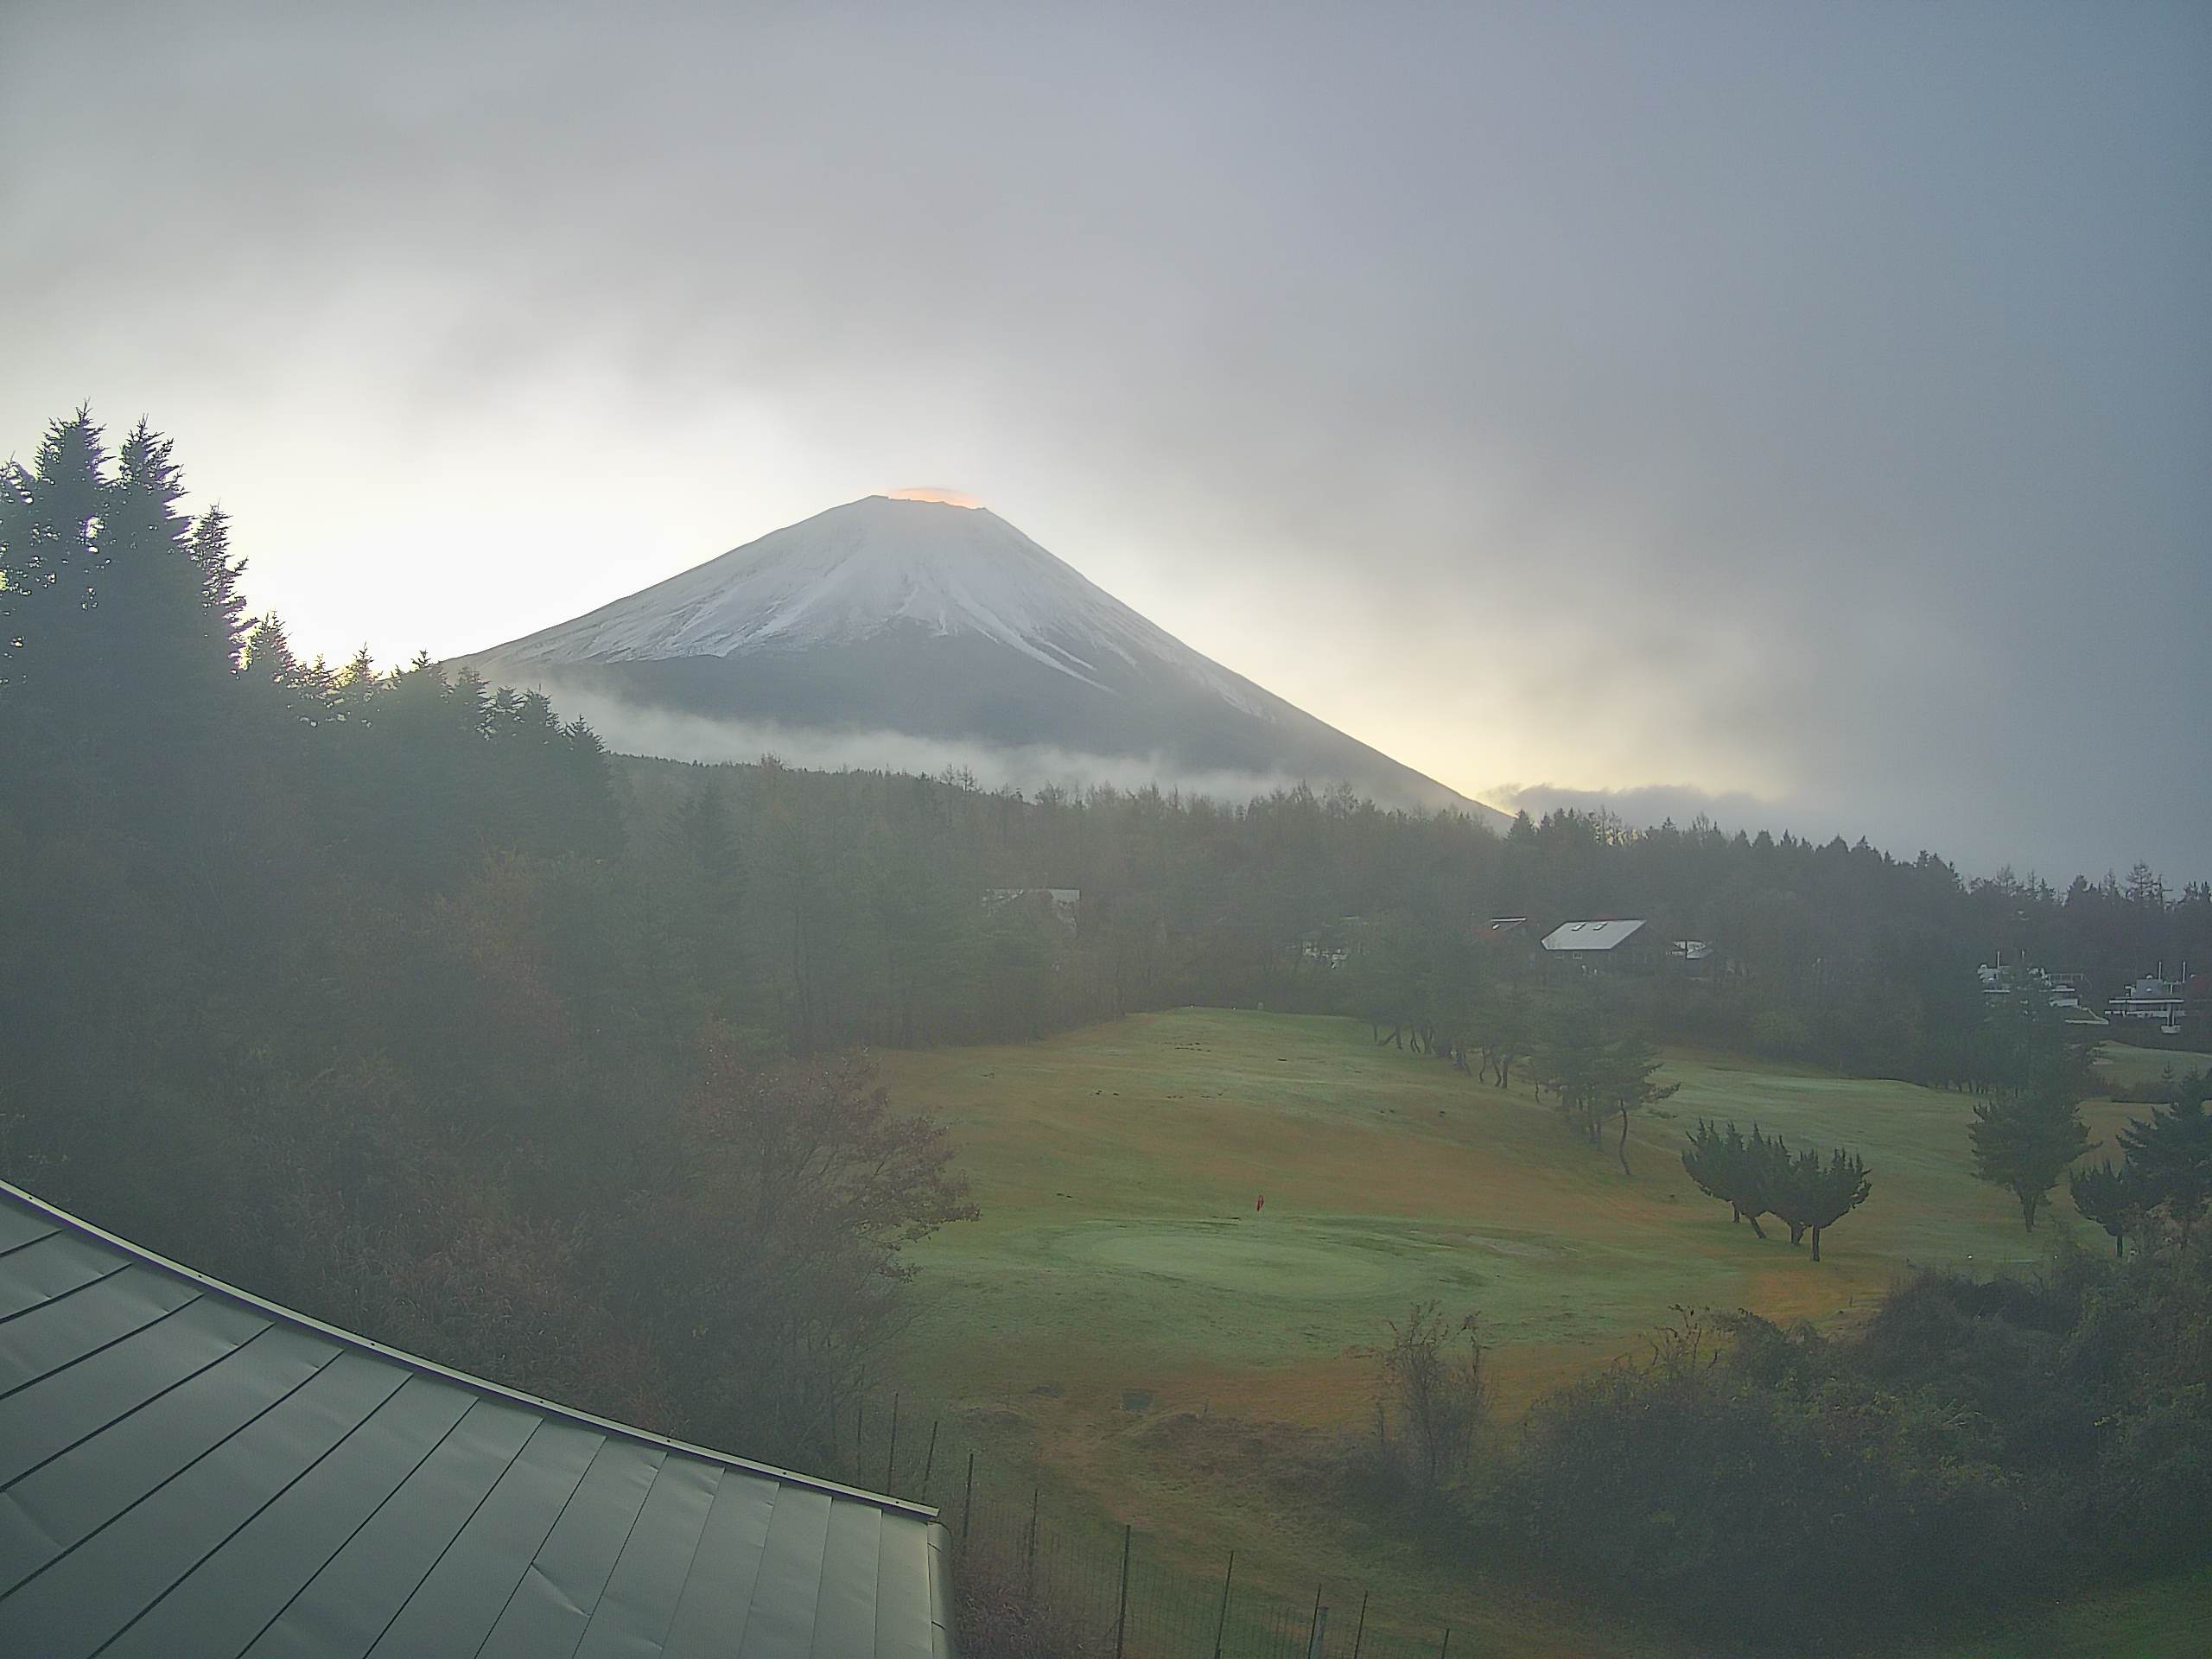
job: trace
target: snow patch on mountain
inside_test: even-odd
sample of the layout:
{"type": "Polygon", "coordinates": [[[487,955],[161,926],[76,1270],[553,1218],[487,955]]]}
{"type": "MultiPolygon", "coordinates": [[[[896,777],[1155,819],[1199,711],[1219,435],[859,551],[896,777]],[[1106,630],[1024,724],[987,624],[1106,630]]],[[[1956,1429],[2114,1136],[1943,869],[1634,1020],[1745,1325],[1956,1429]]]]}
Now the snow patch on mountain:
{"type": "Polygon", "coordinates": [[[606,663],[714,656],[863,640],[897,626],[918,626],[937,635],[978,634],[1103,691],[1113,662],[1126,669],[1160,664],[1200,681],[1215,695],[1261,719],[1280,719],[1274,698],[1179,641],[1116,600],[992,512],[939,502],[873,496],[830,510],[581,617],[500,648],[501,658],[517,664],[606,663]]]}

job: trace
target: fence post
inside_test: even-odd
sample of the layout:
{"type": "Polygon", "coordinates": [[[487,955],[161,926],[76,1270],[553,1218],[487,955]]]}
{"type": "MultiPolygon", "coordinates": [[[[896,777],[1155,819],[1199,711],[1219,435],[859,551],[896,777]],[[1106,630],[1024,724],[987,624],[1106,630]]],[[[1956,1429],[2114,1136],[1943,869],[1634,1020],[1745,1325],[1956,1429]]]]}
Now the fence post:
{"type": "Polygon", "coordinates": [[[1028,1593],[1033,1598],[1038,1536],[1039,1509],[1041,1488],[1039,1484],[1033,1484],[1033,1506],[1028,1531],[1026,1572],[1028,1593]]]}
{"type": "Polygon", "coordinates": [[[1115,1659],[1123,1659],[1133,1527],[1125,1522],[1116,1624],[1115,1659]]]}
{"type": "Polygon", "coordinates": [[[1229,1554],[1217,1628],[1217,1638],[1212,1659],[1222,1659],[1226,1617],[1229,1606],[1236,1551],[1232,1549],[1229,1554]]]}
{"type": "Polygon", "coordinates": [[[884,1485],[883,1490],[887,1495],[894,1495],[893,1484],[898,1433],[899,1396],[894,1392],[884,1485]]]}
{"type": "Polygon", "coordinates": [[[972,1510],[973,1478],[975,1471],[976,1453],[972,1449],[967,1460],[966,1478],[963,1502],[961,1536],[963,1542],[968,1539],[972,1510]]]}
{"type": "Polygon", "coordinates": [[[1363,1640],[1364,1615],[1367,1609],[1370,1590],[1363,1589],[1356,1630],[1355,1642],[1351,1659],[1358,1659],[1363,1640]]]}
{"type": "Polygon", "coordinates": [[[925,1462],[921,1482],[921,1492],[924,1501],[927,1500],[933,1464],[935,1448],[942,1420],[933,1420],[931,1432],[925,1457],[925,1462]]]}

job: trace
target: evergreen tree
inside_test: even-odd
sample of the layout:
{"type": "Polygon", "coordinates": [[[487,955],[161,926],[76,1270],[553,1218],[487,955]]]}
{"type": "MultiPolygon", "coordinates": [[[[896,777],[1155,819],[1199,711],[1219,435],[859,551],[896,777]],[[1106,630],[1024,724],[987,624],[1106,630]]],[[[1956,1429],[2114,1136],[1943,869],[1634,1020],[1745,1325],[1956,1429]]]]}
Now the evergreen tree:
{"type": "Polygon", "coordinates": [[[98,525],[108,505],[107,458],[100,430],[81,408],[74,416],[49,425],[29,469],[9,464],[5,488],[0,490],[0,601],[6,604],[5,631],[0,636],[0,668],[8,684],[55,709],[69,702],[85,669],[85,635],[89,614],[98,605],[99,575],[98,525]]]}
{"type": "Polygon", "coordinates": [[[2137,1121],[2121,1130],[2118,1136],[2146,1210],[2161,1208],[2179,1230],[2184,1245],[2212,1198],[2212,1112],[2201,1091],[2183,1090],[2180,1100],[2155,1109],[2149,1121],[2137,1121]]]}
{"type": "MultiPolygon", "coordinates": [[[[1736,1198],[1760,1238],[1766,1236],[1758,1217],[1770,1214],[1779,1215],[1783,1191],[1791,1161],[1788,1149],[1781,1136],[1765,1137],[1756,1122],[1748,1141],[1744,1143],[1739,1166],[1734,1179],[1736,1198]]],[[[1732,1141],[1735,1126],[1730,1125],[1732,1141]]]]}
{"type": "Polygon", "coordinates": [[[1709,1197],[1732,1205],[1732,1225],[1743,1220],[1741,1207],[1733,1202],[1734,1178],[1738,1164],[1730,1154],[1729,1136],[1733,1136],[1737,1148],[1741,1148],[1741,1136],[1732,1123],[1726,1135],[1715,1125],[1701,1118],[1688,1135],[1690,1144],[1680,1154],[1682,1168],[1694,1185],[1709,1197]]]}
{"type": "Polygon", "coordinates": [[[1531,1049],[1531,1018],[1529,993],[1523,986],[1509,980],[1495,980],[1486,984],[1475,1006],[1475,1033],[1486,1070],[1500,1089],[1510,1087],[1513,1067],[1529,1058],[1531,1049]]]}
{"type": "Polygon", "coordinates": [[[1674,1096],[1682,1085],[1678,1082],[1659,1084],[1655,1075],[1662,1060],[1656,1046],[1645,1036],[1627,1033],[1613,1044],[1605,1056],[1599,1088],[1605,1108],[1620,1117],[1620,1134],[1617,1154],[1624,1176],[1633,1176],[1624,1153],[1632,1112],[1674,1096]]]}
{"type": "Polygon", "coordinates": [[[2093,1166],[2069,1172],[2069,1192],[2077,1211],[2108,1233],[2114,1242],[2116,1254],[2124,1258],[2126,1233],[2140,1224],[2145,1207],[2142,1180],[2133,1164],[2125,1161],[2117,1168],[2107,1160],[2093,1166]]]}
{"type": "Polygon", "coordinates": [[[746,979],[744,917],[746,883],[742,849],[722,785],[702,775],[671,815],[666,832],[668,896],[671,903],[669,931],[683,970],[679,982],[702,993],[715,1014],[723,1019],[742,1018],[740,1001],[746,979]]]}
{"type": "Polygon", "coordinates": [[[1793,1243],[1809,1232],[1812,1261],[1821,1261],[1821,1233],[1866,1200],[1872,1188],[1866,1167],[1861,1157],[1837,1147],[1824,1164],[1816,1153],[1808,1150],[1789,1162],[1777,1185],[1777,1211],[1789,1227],[1793,1243]]]}
{"type": "Polygon", "coordinates": [[[200,599],[200,633],[209,661],[236,671],[244,645],[245,602],[240,586],[244,570],[243,561],[234,558],[229,549],[229,519],[219,508],[210,508],[193,526],[189,553],[196,571],[200,599]]]}
{"type": "Polygon", "coordinates": [[[1749,1140],[1732,1121],[1724,1130],[1701,1119],[1681,1157],[1686,1173],[1706,1194],[1732,1205],[1732,1224],[1748,1220],[1758,1238],[1767,1237],[1759,1218],[1768,1213],[1780,1214],[1792,1160],[1782,1139],[1764,1137],[1756,1122],[1749,1140]]]}
{"type": "Polygon", "coordinates": [[[385,683],[365,643],[337,673],[334,680],[334,707],[335,717],[356,727],[366,725],[372,717],[371,709],[385,683]]]}
{"type": "Polygon", "coordinates": [[[1587,995],[1559,998],[1540,1016],[1530,1065],[1541,1087],[1553,1092],[1556,1109],[1570,1128],[1582,1132],[1594,1147],[1598,1143],[1600,1108],[1608,1079],[1609,1047],[1600,1027],[1600,1017],[1594,1000],[1587,995]]]}
{"type": "Polygon", "coordinates": [[[2081,1118],[2078,1098],[2063,1083],[2047,1082],[1975,1105],[1969,1133],[1977,1178],[2012,1192],[2019,1202],[2025,1227],[2032,1231],[2038,1210],[2071,1164],[2094,1144],[2081,1118]]]}

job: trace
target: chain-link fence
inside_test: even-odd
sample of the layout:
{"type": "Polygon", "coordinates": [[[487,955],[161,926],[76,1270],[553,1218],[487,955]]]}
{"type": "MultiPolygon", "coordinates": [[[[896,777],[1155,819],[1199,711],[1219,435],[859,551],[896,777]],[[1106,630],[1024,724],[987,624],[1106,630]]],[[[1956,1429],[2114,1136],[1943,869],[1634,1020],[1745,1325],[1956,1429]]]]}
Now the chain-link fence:
{"type": "Polygon", "coordinates": [[[936,1420],[919,1422],[880,1413],[873,1424],[862,1412],[855,1421],[853,1477],[858,1484],[936,1506],[952,1541],[963,1654],[969,1659],[1434,1659],[1452,1650],[1449,1630],[1408,1608],[1384,1608],[1356,1580],[1323,1581],[1308,1598],[1290,1599],[1260,1586],[1229,1551],[1211,1563],[1143,1533],[1062,1509],[1039,1480],[951,1441],[936,1420]]]}

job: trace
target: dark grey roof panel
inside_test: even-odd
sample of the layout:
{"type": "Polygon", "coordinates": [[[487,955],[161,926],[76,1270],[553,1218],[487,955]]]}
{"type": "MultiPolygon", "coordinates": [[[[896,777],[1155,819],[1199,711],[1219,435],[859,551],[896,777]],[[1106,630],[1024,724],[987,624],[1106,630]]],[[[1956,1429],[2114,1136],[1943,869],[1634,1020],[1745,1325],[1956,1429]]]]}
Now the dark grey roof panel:
{"type": "MultiPolygon", "coordinates": [[[[10,1483],[184,1381],[231,1355],[270,1327],[267,1319],[213,1298],[200,1298],[0,1400],[0,1484],[10,1483]]],[[[101,1297],[108,1281],[102,1281],[53,1306],[86,1306],[101,1297]]]]}
{"type": "Polygon", "coordinates": [[[861,1506],[834,1503],[830,1506],[817,1605],[815,1612],[812,1654],[818,1659],[840,1659],[841,1656],[874,1653],[876,1648],[876,1599],[880,1561],[881,1513],[861,1506]]]}
{"type": "Polygon", "coordinates": [[[941,1526],[931,1529],[927,1534],[929,1546],[933,1649],[938,1659],[955,1659],[955,1649],[950,1622],[953,1601],[950,1586],[950,1536],[941,1526]]]}
{"type": "Polygon", "coordinates": [[[578,1486],[606,1438],[570,1424],[542,1422],[371,1651],[372,1659],[397,1659],[427,1652],[476,1652],[480,1648],[578,1486]]]}
{"type": "Polygon", "coordinates": [[[702,1537],[700,1557],[721,1564],[716,1572],[693,1572],[684,1587],[664,1644],[667,1659],[719,1659],[735,1650],[746,1624],[774,1510],[782,1490],[777,1484],[730,1474],[720,1484],[702,1537]]]}
{"type": "Polygon", "coordinates": [[[35,1654],[58,1659],[92,1653],[161,1597],[316,1459],[342,1439],[403,1380],[365,1357],[342,1354],[277,1405],[0,1601],[0,1652],[35,1654]]]}
{"type": "Polygon", "coordinates": [[[57,1224],[39,1212],[24,1208],[0,1204],[0,1254],[4,1254],[37,1239],[50,1236],[58,1230],[57,1224]]]}
{"type": "Polygon", "coordinates": [[[880,1539],[876,1626],[873,1648],[876,1659],[932,1659],[938,1649],[933,1637],[931,1599],[932,1540],[929,1535],[913,1529],[885,1527],[880,1539]]]}
{"type": "Polygon", "coordinates": [[[0,1281],[0,1320],[5,1320],[23,1311],[122,1269],[127,1262],[116,1253],[76,1235],[53,1231],[7,1254],[4,1280],[0,1281]]]}
{"type": "Polygon", "coordinates": [[[929,1510],[678,1443],[468,1377],[307,1319],[163,1260],[0,1184],[0,1655],[58,1659],[236,1659],[243,1654],[338,1659],[421,1655],[560,1659],[858,1656],[950,1659],[941,1532],[929,1510]]]}
{"type": "Polygon", "coordinates": [[[256,1659],[289,1656],[297,1659],[359,1659],[369,1652],[538,1427],[539,1419],[505,1404],[479,1401],[247,1652],[256,1659]]]}
{"type": "Polygon", "coordinates": [[[812,1652],[811,1638],[823,1574],[823,1553],[828,1539],[831,1499],[821,1494],[787,1491],[777,1504],[764,1550],[751,1613],[738,1654],[740,1659],[772,1659],[812,1652]]]}
{"type": "Polygon", "coordinates": [[[200,1287],[144,1268],[133,1267],[91,1286],[55,1297],[15,1316],[1,1327],[7,1338],[0,1346],[0,1396],[13,1392],[142,1328],[200,1297],[200,1287]]]}
{"type": "Polygon", "coordinates": [[[606,1589],[576,1649],[576,1659],[609,1659],[658,1650],[672,1619],[675,1605],[691,1571],[717,1488],[728,1471],[687,1459],[671,1458],[664,1461],[617,1560],[606,1589]]]}
{"type": "Polygon", "coordinates": [[[600,1448],[575,1494],[564,1507],[546,1541],[518,1582],[478,1659],[564,1659],[576,1649],[666,1455],[658,1449],[609,1439],[600,1448]]]}
{"type": "Polygon", "coordinates": [[[359,1428],[270,1503],[104,1653],[101,1659],[166,1659],[179,1654],[241,1654],[272,1624],[454,1427],[477,1400],[465,1390],[415,1376],[374,1411],[359,1428]]]}
{"type": "MultiPolygon", "coordinates": [[[[12,1588],[139,1501],[298,1387],[337,1354],[334,1345],[301,1332],[272,1328],[120,1419],[105,1433],[80,1440],[0,1490],[0,1592],[12,1588]]],[[[64,1370],[42,1387],[66,1386],[73,1372],[64,1370]]],[[[0,1407],[32,1397],[28,1389],[0,1407]]],[[[12,1444],[0,1430],[0,1447],[12,1444]]]]}

